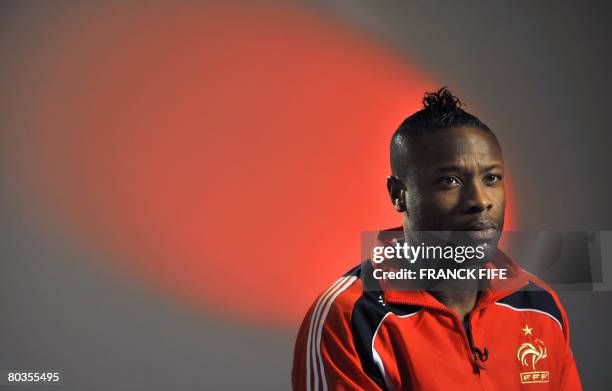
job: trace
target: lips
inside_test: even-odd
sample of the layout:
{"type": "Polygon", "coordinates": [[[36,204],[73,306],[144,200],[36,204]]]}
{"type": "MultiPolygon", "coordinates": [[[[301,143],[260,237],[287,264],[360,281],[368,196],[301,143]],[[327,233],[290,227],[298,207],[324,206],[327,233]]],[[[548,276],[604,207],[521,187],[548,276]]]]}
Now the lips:
{"type": "Polygon", "coordinates": [[[491,221],[478,221],[468,225],[463,229],[466,231],[466,235],[472,240],[476,242],[482,242],[489,241],[495,238],[498,232],[497,226],[498,225],[491,221]]]}

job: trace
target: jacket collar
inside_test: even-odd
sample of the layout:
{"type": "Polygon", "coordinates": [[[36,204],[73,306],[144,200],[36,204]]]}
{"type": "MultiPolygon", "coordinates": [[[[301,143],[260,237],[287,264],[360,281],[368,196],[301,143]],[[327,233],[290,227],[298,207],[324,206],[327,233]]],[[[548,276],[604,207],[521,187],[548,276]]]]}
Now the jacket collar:
{"type": "MultiPolygon", "coordinates": [[[[480,293],[475,309],[484,307],[493,303],[519,290],[528,284],[531,276],[510,258],[499,249],[493,259],[485,264],[485,267],[491,269],[497,268],[507,270],[507,279],[500,279],[486,280],[486,285],[480,293]]],[[[385,302],[397,304],[413,305],[448,311],[451,310],[425,290],[417,290],[397,289],[383,280],[381,286],[383,293],[385,302]]],[[[394,239],[397,239],[399,234],[396,232],[401,232],[401,237],[403,237],[403,229],[400,227],[379,232],[378,239],[381,243],[387,244],[394,239]]],[[[378,265],[371,265],[376,268],[378,265]]]]}

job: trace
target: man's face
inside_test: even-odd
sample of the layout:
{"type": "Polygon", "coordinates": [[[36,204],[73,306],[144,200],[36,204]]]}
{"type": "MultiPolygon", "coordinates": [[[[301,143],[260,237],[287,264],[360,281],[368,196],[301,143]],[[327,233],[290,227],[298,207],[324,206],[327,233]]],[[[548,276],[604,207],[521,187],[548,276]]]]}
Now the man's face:
{"type": "Polygon", "coordinates": [[[473,231],[468,236],[476,242],[488,242],[495,246],[503,227],[505,204],[505,191],[503,181],[503,159],[500,147],[493,135],[483,130],[475,128],[453,128],[415,136],[408,143],[410,164],[408,175],[404,178],[399,178],[406,190],[402,192],[395,191],[391,194],[401,197],[407,214],[404,226],[411,231],[473,231]]]}

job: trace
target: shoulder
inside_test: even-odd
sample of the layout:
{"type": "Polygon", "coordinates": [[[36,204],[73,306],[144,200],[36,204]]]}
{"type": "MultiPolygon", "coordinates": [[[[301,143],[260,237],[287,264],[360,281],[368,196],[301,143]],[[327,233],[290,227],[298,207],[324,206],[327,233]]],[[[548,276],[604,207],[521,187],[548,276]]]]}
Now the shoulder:
{"type": "Polygon", "coordinates": [[[318,322],[323,323],[350,322],[351,314],[355,306],[363,294],[363,285],[360,276],[360,265],[346,273],[331,284],[322,292],[317,297],[313,303],[307,317],[316,318],[318,322]]]}
{"type": "Polygon", "coordinates": [[[556,322],[567,339],[569,332],[569,326],[566,313],[557,294],[553,288],[532,274],[525,272],[528,278],[527,284],[520,289],[506,296],[495,303],[496,304],[518,312],[530,312],[545,316],[556,322]]]}
{"type": "Polygon", "coordinates": [[[371,336],[380,325],[383,319],[391,313],[402,316],[417,312],[423,308],[419,306],[407,305],[398,306],[385,302],[383,294],[378,285],[374,286],[369,281],[367,287],[361,276],[370,271],[372,267],[371,263],[367,260],[349,271],[339,278],[317,297],[308,312],[303,323],[303,327],[307,324],[313,324],[316,331],[317,326],[323,329],[323,335],[327,332],[335,335],[344,334],[348,336],[359,337],[371,336]]]}
{"type": "Polygon", "coordinates": [[[331,284],[317,296],[308,311],[302,323],[302,328],[314,330],[320,328],[322,334],[330,333],[338,336],[343,335],[351,338],[355,322],[364,319],[378,319],[383,316],[384,308],[381,304],[382,300],[381,292],[376,291],[371,288],[366,289],[361,277],[365,268],[369,267],[369,261],[365,261],[351,269],[331,284]]]}
{"type": "Polygon", "coordinates": [[[294,352],[294,377],[310,364],[316,352],[323,351],[329,346],[328,341],[334,341],[335,344],[352,350],[351,312],[363,291],[356,268],[336,280],[317,296],[307,312],[301,324],[296,340],[294,352]]]}

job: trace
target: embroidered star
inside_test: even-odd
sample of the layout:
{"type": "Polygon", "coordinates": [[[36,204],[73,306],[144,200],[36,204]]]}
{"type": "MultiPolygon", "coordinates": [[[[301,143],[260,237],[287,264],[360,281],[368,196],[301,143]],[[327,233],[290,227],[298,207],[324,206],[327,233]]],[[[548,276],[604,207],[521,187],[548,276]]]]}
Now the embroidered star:
{"type": "Polygon", "coordinates": [[[530,327],[526,324],[524,328],[521,330],[523,331],[525,336],[529,335],[533,335],[532,332],[533,328],[528,328],[530,327]]]}

